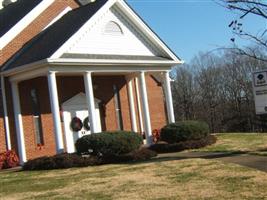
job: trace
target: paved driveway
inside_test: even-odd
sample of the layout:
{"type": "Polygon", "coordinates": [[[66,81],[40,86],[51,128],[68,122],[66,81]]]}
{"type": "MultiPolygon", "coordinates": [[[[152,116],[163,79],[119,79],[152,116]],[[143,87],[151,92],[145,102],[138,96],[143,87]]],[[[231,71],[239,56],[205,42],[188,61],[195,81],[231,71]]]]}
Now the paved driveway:
{"type": "Polygon", "coordinates": [[[221,152],[180,152],[176,153],[159,154],[156,158],[165,159],[187,159],[194,158],[213,159],[217,159],[222,161],[225,162],[233,163],[252,168],[262,171],[267,172],[267,156],[249,155],[251,154],[241,153],[221,152]]]}

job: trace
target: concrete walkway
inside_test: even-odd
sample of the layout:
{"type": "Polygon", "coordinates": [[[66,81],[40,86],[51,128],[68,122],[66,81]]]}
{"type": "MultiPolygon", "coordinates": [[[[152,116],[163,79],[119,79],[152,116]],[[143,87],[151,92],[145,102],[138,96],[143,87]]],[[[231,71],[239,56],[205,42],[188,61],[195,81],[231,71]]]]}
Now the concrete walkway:
{"type": "Polygon", "coordinates": [[[233,163],[252,168],[262,171],[267,172],[267,156],[250,155],[250,154],[243,153],[237,152],[239,153],[225,152],[179,152],[175,153],[159,154],[156,159],[164,159],[169,160],[173,159],[174,160],[187,159],[194,158],[213,159],[217,159],[222,161],[225,162],[233,163]]]}

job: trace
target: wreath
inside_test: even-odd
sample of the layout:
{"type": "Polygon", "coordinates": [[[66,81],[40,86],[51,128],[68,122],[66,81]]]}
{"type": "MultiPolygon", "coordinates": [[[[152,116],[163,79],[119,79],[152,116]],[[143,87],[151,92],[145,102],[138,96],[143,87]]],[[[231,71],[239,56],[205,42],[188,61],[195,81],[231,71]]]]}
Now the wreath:
{"type": "Polygon", "coordinates": [[[83,124],[84,128],[88,131],[90,131],[90,128],[89,117],[86,117],[83,122],[83,124]]]}
{"type": "Polygon", "coordinates": [[[72,130],[76,132],[80,131],[82,129],[83,125],[83,124],[80,118],[76,117],[73,117],[70,124],[72,130]]]}

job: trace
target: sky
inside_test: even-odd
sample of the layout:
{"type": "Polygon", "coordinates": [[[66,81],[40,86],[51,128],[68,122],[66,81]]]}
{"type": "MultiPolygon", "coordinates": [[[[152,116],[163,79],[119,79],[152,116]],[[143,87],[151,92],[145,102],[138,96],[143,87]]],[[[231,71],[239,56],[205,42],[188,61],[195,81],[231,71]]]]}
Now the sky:
{"type": "MultiPolygon", "coordinates": [[[[204,52],[228,46],[228,47],[234,45],[230,40],[234,35],[228,26],[233,19],[237,19],[239,15],[236,13],[231,12],[213,0],[126,0],[131,6],[142,18],[179,57],[187,63],[196,55],[201,51],[204,52]]],[[[267,27],[267,21],[262,19],[251,16],[247,16],[242,22],[243,24],[243,28],[252,33],[267,27]]],[[[250,43],[236,37],[235,43],[242,47],[250,43]]]]}

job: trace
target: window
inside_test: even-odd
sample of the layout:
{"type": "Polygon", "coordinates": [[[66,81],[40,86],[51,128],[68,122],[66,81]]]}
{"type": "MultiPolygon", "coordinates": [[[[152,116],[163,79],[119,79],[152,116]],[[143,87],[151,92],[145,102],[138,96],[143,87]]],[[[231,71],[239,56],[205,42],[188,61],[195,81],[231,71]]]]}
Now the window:
{"type": "Polygon", "coordinates": [[[39,145],[41,144],[42,145],[44,144],[43,133],[41,119],[40,109],[39,105],[39,101],[37,91],[36,89],[32,89],[30,92],[31,100],[33,115],[34,130],[35,132],[36,144],[39,145]]]}
{"type": "Polygon", "coordinates": [[[105,27],[104,32],[105,34],[118,35],[118,36],[123,34],[121,27],[116,22],[112,21],[111,21],[107,23],[105,27]]]}
{"type": "Polygon", "coordinates": [[[123,123],[121,109],[121,105],[119,93],[118,89],[116,85],[113,85],[114,98],[115,104],[116,118],[118,130],[123,130],[123,123]]]}

